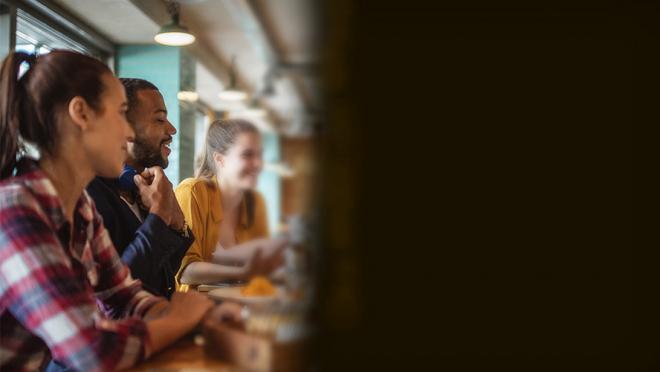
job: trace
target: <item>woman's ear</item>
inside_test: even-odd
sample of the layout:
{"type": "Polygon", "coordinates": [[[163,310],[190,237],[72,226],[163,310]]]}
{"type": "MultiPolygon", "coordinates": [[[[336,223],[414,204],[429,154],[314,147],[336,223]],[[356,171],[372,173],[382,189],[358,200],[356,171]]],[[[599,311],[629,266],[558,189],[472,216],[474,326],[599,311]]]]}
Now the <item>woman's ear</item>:
{"type": "Polygon", "coordinates": [[[214,152],[213,155],[214,162],[216,165],[217,166],[223,167],[224,165],[224,157],[221,153],[217,152],[214,152]]]}
{"type": "Polygon", "coordinates": [[[73,123],[78,126],[82,130],[86,130],[89,125],[91,117],[91,109],[85,100],[81,96],[77,96],[72,98],[68,106],[68,113],[73,123]]]}

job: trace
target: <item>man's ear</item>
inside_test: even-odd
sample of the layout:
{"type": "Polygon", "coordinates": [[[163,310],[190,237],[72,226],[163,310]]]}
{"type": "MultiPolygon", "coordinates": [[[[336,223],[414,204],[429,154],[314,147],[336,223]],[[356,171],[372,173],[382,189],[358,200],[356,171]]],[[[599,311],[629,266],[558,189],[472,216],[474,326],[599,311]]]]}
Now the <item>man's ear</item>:
{"type": "Polygon", "coordinates": [[[73,123],[78,126],[82,130],[86,130],[89,126],[90,121],[91,117],[91,109],[85,100],[81,96],[76,96],[70,100],[68,107],[68,113],[73,123]]]}
{"type": "Polygon", "coordinates": [[[224,157],[221,153],[217,152],[214,152],[213,155],[214,162],[217,164],[219,164],[222,166],[224,166],[224,157]]]}

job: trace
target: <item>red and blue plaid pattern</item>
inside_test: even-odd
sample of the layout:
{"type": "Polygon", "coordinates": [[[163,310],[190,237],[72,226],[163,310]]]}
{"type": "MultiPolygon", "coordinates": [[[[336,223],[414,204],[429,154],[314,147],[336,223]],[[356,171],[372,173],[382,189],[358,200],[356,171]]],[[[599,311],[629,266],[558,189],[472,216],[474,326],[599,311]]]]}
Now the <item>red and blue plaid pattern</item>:
{"type": "Polygon", "coordinates": [[[128,367],[143,359],[149,335],[142,317],[153,304],[162,300],[143,290],[139,281],[132,279],[128,268],[120,259],[106,231],[90,197],[85,192],[78,202],[72,225],[67,222],[57,194],[51,182],[31,159],[20,162],[18,175],[0,183],[0,370],[36,370],[51,357],[74,369],[84,371],[112,370],[128,367]]]}

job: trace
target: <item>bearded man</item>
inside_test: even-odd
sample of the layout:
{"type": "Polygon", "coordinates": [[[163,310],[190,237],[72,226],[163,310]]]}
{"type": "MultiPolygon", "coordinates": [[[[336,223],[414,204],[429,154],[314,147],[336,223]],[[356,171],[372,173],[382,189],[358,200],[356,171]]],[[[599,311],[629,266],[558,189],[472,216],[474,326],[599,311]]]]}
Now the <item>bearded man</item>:
{"type": "Polygon", "coordinates": [[[127,119],[136,134],[127,144],[128,154],[123,174],[118,180],[96,177],[86,188],[93,199],[114,244],[123,261],[129,266],[133,277],[142,281],[144,287],[158,295],[169,298],[175,289],[174,276],[184,255],[194,239],[175,197],[172,185],[162,170],[167,167],[172,137],[178,131],[167,119],[167,110],[162,96],[157,87],[146,80],[122,78],[128,102],[127,119]]]}

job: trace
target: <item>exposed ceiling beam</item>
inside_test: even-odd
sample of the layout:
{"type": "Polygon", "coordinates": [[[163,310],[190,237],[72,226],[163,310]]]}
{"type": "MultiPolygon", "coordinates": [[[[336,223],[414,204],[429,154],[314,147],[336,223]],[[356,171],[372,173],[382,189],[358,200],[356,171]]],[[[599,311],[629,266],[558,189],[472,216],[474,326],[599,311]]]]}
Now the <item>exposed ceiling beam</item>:
{"type": "MultiPolygon", "coordinates": [[[[272,29],[272,24],[267,21],[266,16],[254,0],[242,0],[238,2],[248,9],[243,12],[249,12],[250,16],[253,20],[254,25],[244,26],[250,34],[256,39],[254,44],[261,45],[265,55],[271,63],[273,69],[283,75],[289,75],[303,73],[312,73],[313,64],[299,64],[289,63],[282,60],[283,50],[276,51],[274,46],[278,45],[275,38],[275,30],[272,29]]],[[[303,83],[300,79],[305,77],[297,76],[288,76],[291,80],[294,87],[304,107],[309,108],[314,106],[312,97],[305,87],[303,83]]]]}
{"type": "MultiPolygon", "coordinates": [[[[195,24],[186,24],[191,32],[197,36],[197,40],[192,44],[184,48],[213,75],[225,86],[229,85],[229,59],[214,53],[206,41],[198,36],[202,34],[201,30],[197,30],[195,24]]],[[[135,6],[158,25],[162,25],[171,22],[171,18],[167,10],[167,3],[163,0],[130,0],[135,6]]],[[[241,74],[240,71],[236,71],[237,85],[249,93],[256,94],[259,87],[249,83],[241,74]]],[[[271,108],[271,119],[277,127],[284,119],[279,115],[271,108]]],[[[238,13],[231,16],[240,16],[238,13]]]]}
{"type": "MultiPolygon", "coordinates": [[[[225,85],[229,85],[229,64],[227,60],[215,54],[205,40],[198,37],[195,43],[184,48],[189,52],[201,63],[220,81],[225,85]]],[[[168,12],[166,3],[162,0],[131,0],[132,3],[148,17],[152,19],[157,25],[163,25],[171,22],[171,18],[168,12]]],[[[237,84],[246,90],[250,91],[251,86],[237,73],[237,84]]],[[[195,25],[185,25],[196,35],[200,35],[202,32],[196,32],[195,25]]]]}

